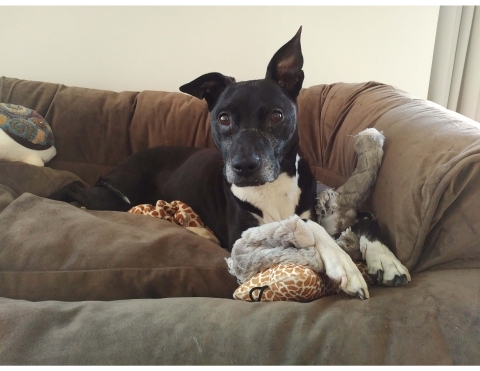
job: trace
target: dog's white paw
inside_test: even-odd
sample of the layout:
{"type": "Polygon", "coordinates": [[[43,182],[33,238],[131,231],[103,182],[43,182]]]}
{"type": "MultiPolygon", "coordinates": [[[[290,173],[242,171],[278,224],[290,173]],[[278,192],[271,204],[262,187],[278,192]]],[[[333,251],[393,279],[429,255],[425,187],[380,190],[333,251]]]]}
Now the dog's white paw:
{"type": "Polygon", "coordinates": [[[377,282],[386,286],[401,286],[406,284],[412,280],[408,270],[385,245],[378,241],[369,241],[366,237],[362,236],[360,239],[360,250],[362,253],[362,257],[367,263],[369,274],[376,277],[377,282]]]}
{"type": "Polygon", "coordinates": [[[341,250],[325,248],[321,253],[325,268],[325,272],[329,278],[338,283],[339,283],[343,291],[350,295],[357,296],[363,299],[370,297],[366,282],[362,275],[348,254],[341,250]]]}
{"type": "Polygon", "coordinates": [[[323,227],[312,221],[307,221],[310,226],[316,240],[316,245],[323,262],[325,268],[325,272],[328,277],[334,281],[340,284],[341,289],[346,293],[350,295],[365,299],[370,297],[367,285],[365,280],[355,264],[347,253],[341,249],[323,227]]]}

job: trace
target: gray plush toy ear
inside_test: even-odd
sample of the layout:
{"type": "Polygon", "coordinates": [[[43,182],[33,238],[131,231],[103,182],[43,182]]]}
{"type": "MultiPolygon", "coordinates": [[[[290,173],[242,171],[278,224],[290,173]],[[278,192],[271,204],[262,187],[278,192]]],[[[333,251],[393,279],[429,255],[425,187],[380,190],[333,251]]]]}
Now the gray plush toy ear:
{"type": "Polygon", "coordinates": [[[222,74],[217,72],[213,72],[205,74],[186,84],[182,85],[179,89],[180,91],[191,95],[201,99],[205,99],[207,102],[209,111],[211,111],[215,105],[220,95],[225,89],[229,85],[236,82],[234,78],[222,74]]]}

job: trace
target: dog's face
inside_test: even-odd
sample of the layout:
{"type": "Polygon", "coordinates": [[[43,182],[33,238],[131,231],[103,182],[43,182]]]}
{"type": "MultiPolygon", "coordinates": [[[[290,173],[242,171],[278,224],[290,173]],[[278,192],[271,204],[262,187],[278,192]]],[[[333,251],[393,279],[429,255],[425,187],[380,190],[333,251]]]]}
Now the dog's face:
{"type": "Polygon", "coordinates": [[[259,185],[276,180],[282,170],[282,162],[290,151],[298,146],[296,99],[301,88],[304,76],[302,71],[303,61],[300,43],[301,27],[296,35],[275,54],[268,65],[265,79],[237,83],[233,78],[217,73],[206,74],[181,87],[181,91],[206,100],[210,111],[211,128],[215,144],[222,154],[225,165],[223,170],[227,181],[239,187],[259,185]]]}
{"type": "Polygon", "coordinates": [[[230,84],[218,100],[211,112],[212,134],[217,147],[221,152],[225,163],[224,174],[228,182],[237,186],[254,186],[274,181],[279,175],[281,171],[281,162],[293,145],[298,142],[296,119],[296,105],[282,90],[277,84],[270,80],[265,79],[230,84]]]}

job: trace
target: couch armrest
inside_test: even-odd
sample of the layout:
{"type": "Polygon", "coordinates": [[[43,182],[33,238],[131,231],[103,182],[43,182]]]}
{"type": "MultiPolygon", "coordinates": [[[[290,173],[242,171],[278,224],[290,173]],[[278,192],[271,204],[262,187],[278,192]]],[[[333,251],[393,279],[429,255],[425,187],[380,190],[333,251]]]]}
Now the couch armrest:
{"type": "Polygon", "coordinates": [[[352,137],[368,127],[374,127],[385,134],[384,157],[372,195],[365,206],[377,215],[381,230],[387,243],[398,257],[410,270],[418,271],[446,264],[465,267],[480,267],[480,241],[476,227],[480,224],[480,198],[475,190],[480,182],[480,124],[465,117],[428,101],[416,98],[391,86],[373,82],[358,84],[345,84],[319,85],[303,90],[299,98],[299,130],[303,155],[308,160],[317,179],[334,188],[341,186],[352,173],[356,163],[352,137]]]}
{"type": "MultiPolygon", "coordinates": [[[[411,97],[411,101],[388,111],[373,126],[383,132],[386,138],[383,161],[369,205],[377,215],[382,230],[390,245],[401,261],[410,269],[418,271],[448,263],[475,265],[480,262],[480,242],[478,228],[480,224],[480,198],[477,190],[480,183],[480,124],[463,116],[430,102],[411,97]]],[[[406,96],[402,91],[397,93],[406,96]]]]}

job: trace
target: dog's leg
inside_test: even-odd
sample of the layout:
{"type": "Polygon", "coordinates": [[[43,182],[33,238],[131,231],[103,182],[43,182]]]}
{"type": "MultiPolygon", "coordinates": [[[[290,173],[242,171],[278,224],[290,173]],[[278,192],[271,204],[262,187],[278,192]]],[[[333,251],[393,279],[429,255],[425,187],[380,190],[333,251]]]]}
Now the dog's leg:
{"type": "Polygon", "coordinates": [[[58,190],[48,196],[49,199],[71,203],[72,202],[78,202],[82,204],[82,207],[85,203],[85,199],[84,194],[87,187],[83,182],[79,181],[75,181],[58,190]]]}
{"type": "Polygon", "coordinates": [[[133,205],[128,204],[124,199],[113,190],[104,186],[100,186],[88,187],[80,181],[76,181],[47,196],[50,199],[66,202],[75,202],[90,210],[101,210],[126,211],[133,205]]]}
{"type": "Polygon", "coordinates": [[[381,242],[379,238],[380,231],[377,223],[372,218],[364,217],[359,220],[351,229],[359,238],[359,248],[362,254],[362,258],[367,262],[368,269],[368,273],[376,278],[377,282],[386,286],[399,286],[407,284],[411,279],[408,269],[404,266],[401,263],[389,249],[386,245],[381,242]]]}
{"type": "Polygon", "coordinates": [[[333,239],[322,226],[313,221],[309,220],[307,222],[313,233],[319,253],[323,261],[325,268],[325,272],[330,279],[339,283],[343,291],[350,295],[357,296],[363,299],[370,297],[366,282],[359,270],[350,257],[333,239]]]}

